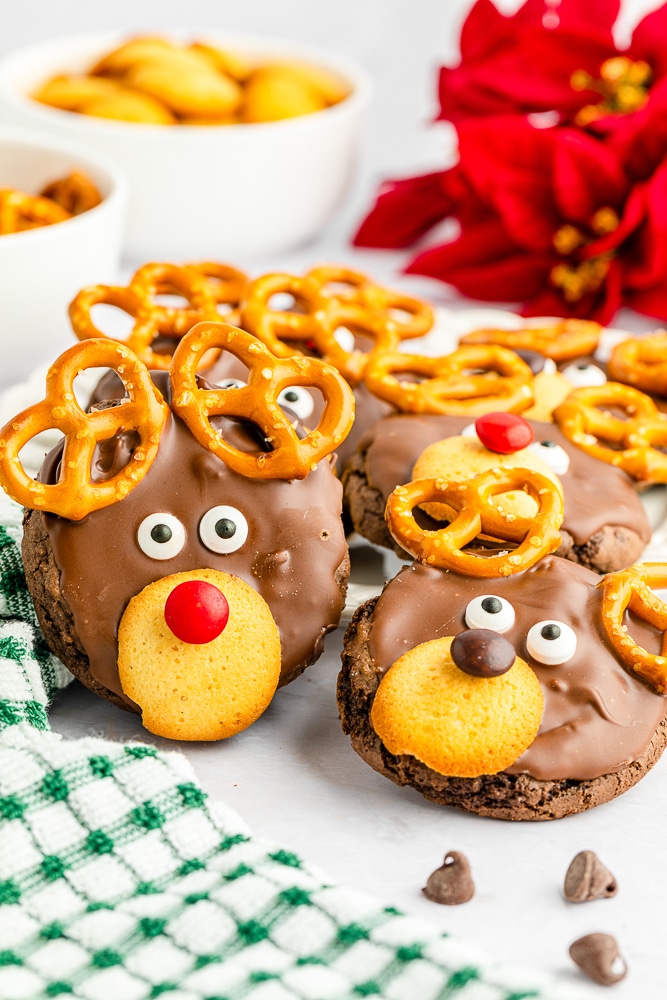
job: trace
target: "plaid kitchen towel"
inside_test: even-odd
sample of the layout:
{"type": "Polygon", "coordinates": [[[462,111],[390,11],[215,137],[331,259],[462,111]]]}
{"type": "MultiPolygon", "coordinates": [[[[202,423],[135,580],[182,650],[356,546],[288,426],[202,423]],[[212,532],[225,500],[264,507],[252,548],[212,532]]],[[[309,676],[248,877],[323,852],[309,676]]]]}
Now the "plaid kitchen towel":
{"type": "Polygon", "coordinates": [[[530,997],[574,1000],[573,982],[555,984],[536,973],[497,966],[461,941],[352,889],[331,884],[293,852],[253,836],[235,813],[208,798],[182,754],[159,752],[146,743],[122,744],[95,738],[66,740],[50,730],[47,711],[51,698],[71,677],[45,646],[26,587],[20,555],[21,509],[0,494],[0,1000],[69,996],[94,1000],[299,1000],[356,1000],[365,996],[398,1000],[523,1000],[530,997]]]}

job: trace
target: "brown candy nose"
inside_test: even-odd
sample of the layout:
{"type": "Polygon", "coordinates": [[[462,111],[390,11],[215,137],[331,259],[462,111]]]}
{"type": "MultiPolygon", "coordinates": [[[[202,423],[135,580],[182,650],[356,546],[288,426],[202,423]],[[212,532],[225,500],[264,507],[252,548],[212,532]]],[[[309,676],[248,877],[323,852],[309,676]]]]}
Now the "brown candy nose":
{"type": "Polygon", "coordinates": [[[489,678],[498,676],[509,670],[516,658],[514,647],[506,638],[494,631],[485,629],[473,629],[459,633],[453,640],[450,651],[454,663],[464,672],[473,676],[489,678]]]}

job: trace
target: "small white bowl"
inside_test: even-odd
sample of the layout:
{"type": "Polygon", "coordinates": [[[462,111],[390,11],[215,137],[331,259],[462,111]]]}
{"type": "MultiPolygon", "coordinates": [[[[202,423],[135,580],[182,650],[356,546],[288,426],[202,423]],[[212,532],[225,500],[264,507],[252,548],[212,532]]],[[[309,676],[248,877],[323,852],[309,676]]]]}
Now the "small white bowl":
{"type": "MultiPolygon", "coordinates": [[[[262,38],[201,32],[195,37],[260,59],[301,60],[330,69],[350,84],[350,96],[323,111],[275,122],[217,126],[148,125],[101,119],[51,108],[30,99],[37,87],[55,74],[86,71],[98,58],[127,39],[117,33],[70,37],[33,45],[9,55],[0,62],[0,120],[37,128],[68,139],[77,139],[113,158],[126,170],[130,183],[130,205],[126,251],[131,260],[224,258],[237,260],[271,254],[299,245],[318,233],[338,206],[353,174],[363,115],[371,89],[367,73],[336,56],[305,45],[262,38]]],[[[179,32],[177,38],[191,40],[196,36],[179,32]]]]}
{"type": "Polygon", "coordinates": [[[94,181],[103,199],[98,206],[66,221],[17,233],[0,235],[0,308],[2,319],[0,338],[0,386],[8,386],[25,377],[40,363],[52,361],[75,341],[68,318],[68,305],[79,290],[87,284],[117,280],[127,203],[127,184],[121,171],[99,154],[57,138],[15,128],[0,127],[0,187],[13,187],[34,195],[45,185],[78,168],[94,181]]]}

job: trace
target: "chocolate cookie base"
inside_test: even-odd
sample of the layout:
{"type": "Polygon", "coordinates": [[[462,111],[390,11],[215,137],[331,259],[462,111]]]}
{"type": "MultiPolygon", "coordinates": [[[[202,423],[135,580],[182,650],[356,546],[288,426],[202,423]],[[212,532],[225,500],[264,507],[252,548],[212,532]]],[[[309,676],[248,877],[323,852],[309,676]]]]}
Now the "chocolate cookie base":
{"type": "MultiPolygon", "coordinates": [[[[38,620],[48,646],[75,677],[95,694],[109,701],[116,706],[130,712],[141,714],[141,709],[130,700],[122,697],[97,681],[90,671],[89,659],[75,631],[72,612],[60,588],[60,574],[43,521],[42,512],[28,509],[24,516],[24,531],[22,553],[27,585],[34,604],[38,620]]],[[[282,687],[296,678],[322,655],[326,634],[337,626],[333,625],[321,632],[314,642],[310,657],[298,664],[287,674],[281,675],[278,687],[282,687]]],[[[350,567],[348,552],[334,575],[344,606],[350,567]]]]}
{"type": "Polygon", "coordinates": [[[524,774],[501,773],[473,778],[444,777],[410,755],[393,755],[384,746],[372,727],[370,713],[380,679],[368,651],[368,641],[377,597],[358,607],[345,635],[341,671],[338,678],[337,699],[343,729],[351,738],[353,749],[375,770],[399,785],[410,785],[429,800],[482,816],[515,821],[522,820],[539,821],[556,819],[579,813],[613,799],[637,783],[659,759],[667,743],[667,719],[662,720],[646,750],[639,758],[617,771],[589,780],[568,779],[541,781],[524,774]]]}
{"type": "MultiPolygon", "coordinates": [[[[386,497],[368,482],[365,465],[365,452],[363,447],[350,459],[342,475],[346,511],[353,530],[376,545],[391,549],[401,558],[412,558],[395,541],[388,530],[384,517],[386,497]]],[[[577,544],[569,532],[561,527],[561,545],[556,554],[587,567],[600,574],[608,573],[631,564],[639,559],[646,543],[641,535],[622,525],[606,525],[595,533],[582,544],[577,544]]],[[[437,522],[424,518],[429,521],[429,527],[437,527],[437,522]]]]}

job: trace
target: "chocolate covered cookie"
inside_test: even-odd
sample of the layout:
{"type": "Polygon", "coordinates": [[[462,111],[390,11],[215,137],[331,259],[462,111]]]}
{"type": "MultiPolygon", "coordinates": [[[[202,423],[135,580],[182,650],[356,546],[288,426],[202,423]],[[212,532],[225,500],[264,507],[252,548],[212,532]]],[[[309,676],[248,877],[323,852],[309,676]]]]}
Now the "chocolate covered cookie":
{"type": "MultiPolygon", "coordinates": [[[[586,454],[570,442],[554,424],[529,421],[534,437],[529,453],[548,465],[561,483],[564,500],[564,517],[558,554],[600,572],[610,572],[637,561],[650,538],[650,527],[646,513],[629,477],[622,471],[586,454]]],[[[449,439],[462,439],[464,430],[475,434],[470,418],[464,416],[407,414],[390,415],[377,422],[363,438],[343,474],[346,507],[355,531],[380,546],[395,548],[399,555],[403,555],[388,531],[384,518],[386,500],[396,486],[411,481],[416,464],[424,450],[443,441],[450,450],[453,444],[449,439]]],[[[477,451],[486,451],[487,467],[505,464],[506,457],[478,442],[477,451]]],[[[470,464],[470,475],[480,471],[478,455],[470,464]]],[[[441,474],[446,477],[451,457],[445,460],[441,474]]]]}
{"type": "Polygon", "coordinates": [[[70,350],[50,371],[47,400],[20,415],[1,433],[0,472],[6,491],[31,508],[25,517],[24,558],[27,580],[47,642],[68,667],[91,689],[122,707],[142,713],[144,724],[155,734],[182,739],[220,739],[248,726],[267,706],[277,686],[293,679],[321,653],[325,635],[337,626],[343,608],[349,563],[341,516],[341,488],[328,457],[348,430],[352,412],[351,391],[337,373],[313,359],[304,364],[277,360],[248,334],[225,324],[207,323],[195,327],[181,342],[170,373],[154,373],[153,378],[130,352],[107,341],[89,341],[70,350]],[[71,378],[80,368],[112,366],[124,383],[129,398],[85,414],[72,398],[71,378]],[[249,386],[217,391],[194,374],[200,354],[216,344],[235,353],[249,367],[249,386]],[[276,401],[289,384],[314,385],[326,400],[325,415],[312,433],[298,430],[276,401]],[[40,430],[55,425],[67,435],[46,459],[37,483],[25,475],[17,456],[24,442],[40,430]]]}
{"type": "MultiPolygon", "coordinates": [[[[359,607],[346,634],[338,685],[338,702],[343,727],[356,751],[371,767],[400,785],[410,785],[433,801],[486,816],[512,820],[547,820],[580,812],[614,798],[639,781],[661,755],[667,739],[667,659],[661,654],[667,607],[650,591],[667,583],[667,566],[648,565],[600,577],[585,567],[553,554],[556,545],[542,501],[535,518],[509,518],[505,540],[499,538],[502,518],[488,498],[499,494],[497,475],[504,490],[518,471],[477,476],[479,504],[467,492],[459,505],[456,499],[457,483],[440,489],[433,480],[395,491],[391,523],[402,544],[421,556],[387,584],[381,596],[359,607]],[[408,508],[424,498],[457,505],[450,527],[433,532],[420,527],[408,508]],[[487,541],[492,535],[500,543],[491,549],[487,541]]],[[[525,477],[539,476],[534,498],[554,490],[536,472],[525,477]]]]}

